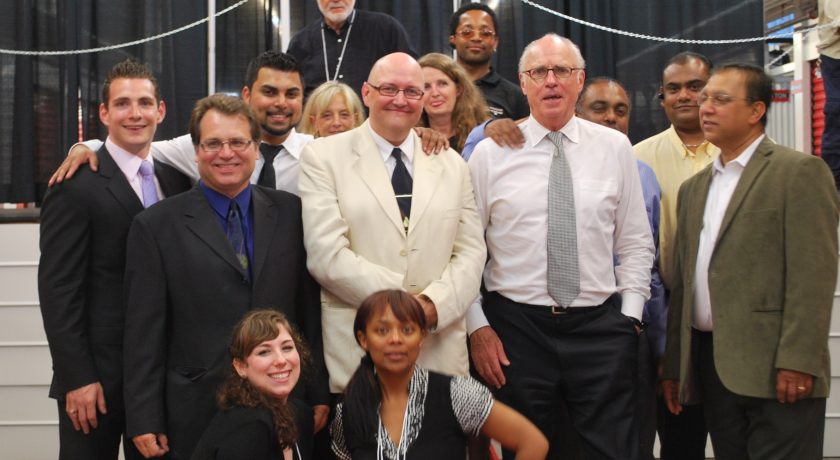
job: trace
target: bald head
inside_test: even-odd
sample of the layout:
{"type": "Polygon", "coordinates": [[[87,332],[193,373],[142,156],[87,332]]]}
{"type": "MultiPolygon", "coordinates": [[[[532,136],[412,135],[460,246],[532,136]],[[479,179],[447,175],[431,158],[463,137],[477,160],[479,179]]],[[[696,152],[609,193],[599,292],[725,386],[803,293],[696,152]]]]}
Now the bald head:
{"type": "Polygon", "coordinates": [[[422,69],[415,59],[404,53],[392,53],[381,58],[372,66],[368,79],[362,87],[362,94],[365,105],[369,108],[371,128],[378,134],[396,146],[402,143],[419,120],[422,113],[424,80],[422,69]],[[396,95],[392,94],[396,90],[396,95]]]}
{"type": "Polygon", "coordinates": [[[553,131],[559,130],[573,117],[577,100],[585,78],[584,61],[577,46],[569,40],[554,34],[549,34],[529,44],[524,50],[519,64],[520,72],[519,76],[521,89],[526,96],[532,116],[544,127],[553,131]]]}

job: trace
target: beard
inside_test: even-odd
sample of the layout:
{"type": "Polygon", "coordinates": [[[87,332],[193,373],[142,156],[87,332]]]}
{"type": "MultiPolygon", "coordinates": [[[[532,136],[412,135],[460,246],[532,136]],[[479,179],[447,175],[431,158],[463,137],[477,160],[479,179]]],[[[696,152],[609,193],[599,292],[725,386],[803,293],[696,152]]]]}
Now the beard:
{"type": "Polygon", "coordinates": [[[326,8],[321,8],[320,3],[319,4],[319,8],[324,16],[329,22],[337,24],[343,24],[348,18],[352,14],[355,2],[351,2],[349,5],[345,5],[344,2],[335,2],[343,4],[341,5],[346,7],[346,11],[343,13],[334,13],[329,10],[330,5],[328,4],[326,8]]]}

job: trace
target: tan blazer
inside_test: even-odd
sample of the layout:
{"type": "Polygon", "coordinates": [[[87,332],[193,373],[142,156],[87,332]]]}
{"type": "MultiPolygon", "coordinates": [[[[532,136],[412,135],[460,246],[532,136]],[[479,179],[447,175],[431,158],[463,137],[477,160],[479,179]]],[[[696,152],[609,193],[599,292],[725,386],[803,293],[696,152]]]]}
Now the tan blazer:
{"type": "Polygon", "coordinates": [[[406,235],[386,167],[366,124],[345,133],[318,139],[306,146],[301,156],[300,194],[303,202],[303,219],[309,270],[322,287],[321,304],[325,356],[332,392],[341,392],[364,354],[353,337],[353,322],[357,308],[366,296],[383,289],[400,289],[427,296],[437,305],[438,327],[423,344],[419,360],[421,366],[446,374],[466,375],[468,370],[464,313],[477,294],[486,257],[486,250],[467,164],[452,149],[432,156],[425,155],[416,136],[413,163],[413,195],[409,229],[406,235]]]}
{"type": "MultiPolygon", "coordinates": [[[[710,263],[708,274],[714,332],[714,362],[722,382],[731,391],[739,395],[774,399],[777,369],[791,369],[815,376],[812,397],[827,397],[829,390],[829,372],[828,331],[838,264],[838,199],[831,173],[823,161],[776,144],[765,137],[746,166],[725,213],[710,263]]],[[[695,391],[690,358],[694,276],[705,205],[712,174],[711,164],[684,183],[678,197],[675,280],[670,305],[666,350],[664,358],[664,378],[681,379],[680,400],[684,403],[699,402],[699,394],[695,391]]]]}

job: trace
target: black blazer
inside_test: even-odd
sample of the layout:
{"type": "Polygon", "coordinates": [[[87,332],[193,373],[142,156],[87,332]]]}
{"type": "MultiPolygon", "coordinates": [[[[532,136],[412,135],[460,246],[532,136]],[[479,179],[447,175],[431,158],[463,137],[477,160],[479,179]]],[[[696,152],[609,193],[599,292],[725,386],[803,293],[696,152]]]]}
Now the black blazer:
{"type": "MultiPolygon", "coordinates": [[[[123,292],[123,278],[125,267],[125,243],[131,221],[143,208],[142,203],[104,146],[97,153],[99,168],[96,173],[85,167],[81,168],[73,179],[57,185],[47,194],[41,210],[40,241],[41,253],[38,276],[40,305],[53,363],[53,378],[49,396],[61,400],[70,391],[99,380],[107,394],[121,390],[122,376],[123,292]]],[[[155,161],[155,173],[166,196],[171,196],[190,189],[190,179],[169,166],[155,161]]],[[[118,410],[108,400],[109,410],[118,410]]]]}
{"type": "Polygon", "coordinates": [[[321,370],[314,381],[310,402],[327,403],[329,397],[323,361],[318,286],[307,271],[299,197],[285,192],[253,186],[252,205],[254,232],[253,283],[248,281],[218,220],[200,188],[196,186],[190,191],[151,208],[137,216],[129,232],[126,265],[125,396],[128,438],[147,433],[167,433],[171,458],[189,458],[202,432],[216,412],[215,393],[232,365],[227,348],[232,327],[249,309],[274,308],[283,312],[302,332],[312,348],[315,368],[321,370]]]}
{"type": "MultiPolygon", "coordinates": [[[[283,460],[283,454],[278,441],[271,414],[266,409],[239,406],[217,413],[203,434],[190,460],[283,460]]],[[[309,460],[312,455],[313,434],[311,428],[314,424],[313,413],[308,405],[294,398],[290,398],[288,402],[293,412],[299,434],[296,446],[292,448],[294,460],[309,460]]]]}

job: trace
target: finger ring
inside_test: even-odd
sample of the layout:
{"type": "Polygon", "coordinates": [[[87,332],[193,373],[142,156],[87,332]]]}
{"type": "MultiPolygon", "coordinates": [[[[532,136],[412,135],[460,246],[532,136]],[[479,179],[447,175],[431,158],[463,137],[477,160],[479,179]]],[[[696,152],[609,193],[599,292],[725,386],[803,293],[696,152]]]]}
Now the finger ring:
{"type": "Polygon", "coordinates": [[[797,386],[796,389],[799,390],[804,390],[807,388],[804,386],[797,386]]]}
{"type": "Polygon", "coordinates": [[[67,411],[71,414],[76,414],[77,412],[77,410],[74,409],[67,411]]]}

